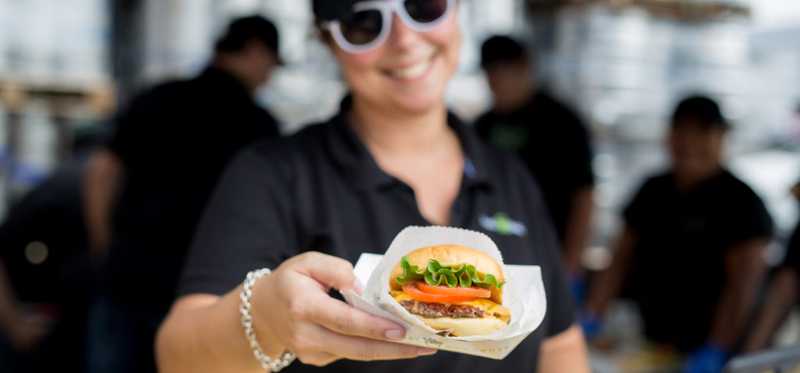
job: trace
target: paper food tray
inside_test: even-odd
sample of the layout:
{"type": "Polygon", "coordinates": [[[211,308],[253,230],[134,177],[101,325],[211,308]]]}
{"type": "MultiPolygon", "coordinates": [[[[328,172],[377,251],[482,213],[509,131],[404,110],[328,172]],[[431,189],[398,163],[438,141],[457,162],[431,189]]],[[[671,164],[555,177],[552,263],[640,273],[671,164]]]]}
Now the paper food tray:
{"type": "Polygon", "coordinates": [[[492,240],[484,234],[477,232],[456,228],[438,227],[408,227],[398,234],[384,255],[366,253],[361,255],[355,267],[355,275],[362,284],[366,284],[363,294],[359,296],[353,291],[344,291],[343,295],[349,304],[361,310],[393,321],[404,326],[406,330],[406,338],[398,343],[427,347],[495,359],[503,359],[530,334],[540,325],[545,315],[547,304],[541,274],[541,269],[537,266],[505,265],[500,252],[492,240]],[[485,252],[503,265],[506,278],[504,289],[504,306],[511,310],[511,323],[506,327],[488,336],[454,337],[441,336],[394,301],[389,294],[389,276],[393,267],[409,252],[419,248],[441,244],[456,244],[470,247],[485,252]]]}

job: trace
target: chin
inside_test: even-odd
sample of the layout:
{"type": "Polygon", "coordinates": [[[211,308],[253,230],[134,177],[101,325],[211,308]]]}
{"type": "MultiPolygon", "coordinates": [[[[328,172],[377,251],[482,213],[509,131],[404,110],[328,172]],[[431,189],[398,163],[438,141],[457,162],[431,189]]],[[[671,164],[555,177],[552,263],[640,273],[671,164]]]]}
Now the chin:
{"type": "Polygon", "coordinates": [[[420,114],[422,113],[426,113],[444,106],[444,97],[440,95],[418,95],[420,96],[393,98],[393,106],[405,112],[420,114]]]}
{"type": "Polygon", "coordinates": [[[428,82],[417,86],[412,89],[388,89],[384,92],[390,92],[386,97],[391,104],[396,107],[405,111],[413,113],[424,113],[432,110],[439,109],[445,106],[445,91],[446,81],[437,81],[428,82]]]}

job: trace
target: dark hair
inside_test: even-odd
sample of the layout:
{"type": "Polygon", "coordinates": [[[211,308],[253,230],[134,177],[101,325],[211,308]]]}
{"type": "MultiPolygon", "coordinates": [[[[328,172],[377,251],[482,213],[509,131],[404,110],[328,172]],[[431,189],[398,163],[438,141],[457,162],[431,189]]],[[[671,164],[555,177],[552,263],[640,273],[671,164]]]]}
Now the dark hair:
{"type": "Polygon", "coordinates": [[[351,14],[354,4],[362,0],[311,0],[311,5],[314,18],[314,25],[318,35],[324,43],[328,43],[332,41],[332,37],[329,31],[322,26],[327,22],[333,21],[345,18],[351,14]]]}
{"type": "Polygon", "coordinates": [[[331,21],[344,18],[351,14],[353,7],[355,3],[364,0],[312,0],[312,8],[317,24],[327,21],[331,21]]]}
{"type": "Polygon", "coordinates": [[[272,22],[261,16],[248,16],[246,17],[238,18],[231,22],[226,31],[217,41],[215,45],[215,52],[220,53],[230,53],[242,51],[248,43],[254,40],[261,42],[277,56],[279,56],[279,37],[278,30],[272,22]]]}
{"type": "Polygon", "coordinates": [[[725,129],[729,128],[729,124],[724,117],[717,102],[707,96],[699,95],[694,95],[681,100],[677,106],[671,118],[671,127],[674,128],[683,123],[690,121],[695,123],[705,129],[709,129],[718,128],[725,129]]]}
{"type": "Polygon", "coordinates": [[[481,48],[481,67],[487,69],[498,64],[520,62],[528,60],[528,50],[523,44],[508,36],[497,35],[491,37],[484,41],[481,48]]]}

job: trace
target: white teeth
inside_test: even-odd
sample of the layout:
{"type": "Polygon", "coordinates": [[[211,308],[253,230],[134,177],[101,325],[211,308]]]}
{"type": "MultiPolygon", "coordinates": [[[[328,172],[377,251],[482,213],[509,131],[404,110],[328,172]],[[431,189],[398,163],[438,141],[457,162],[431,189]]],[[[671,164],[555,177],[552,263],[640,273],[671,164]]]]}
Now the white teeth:
{"type": "Polygon", "coordinates": [[[426,73],[431,65],[431,60],[426,60],[425,62],[419,63],[409,67],[401,69],[397,69],[390,72],[393,77],[404,79],[415,79],[420,77],[426,73]]]}

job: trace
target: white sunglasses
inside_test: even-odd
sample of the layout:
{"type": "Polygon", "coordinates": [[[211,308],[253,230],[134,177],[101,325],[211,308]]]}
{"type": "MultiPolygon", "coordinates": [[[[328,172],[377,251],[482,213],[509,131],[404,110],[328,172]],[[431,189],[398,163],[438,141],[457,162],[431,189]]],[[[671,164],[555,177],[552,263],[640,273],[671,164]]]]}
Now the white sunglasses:
{"type": "Polygon", "coordinates": [[[327,22],[321,26],[331,33],[334,40],[340,48],[350,53],[362,53],[375,48],[384,43],[388,37],[392,28],[393,14],[397,14],[402,21],[410,28],[418,32],[428,32],[440,25],[448,17],[454,6],[455,0],[372,0],[357,2],[353,7],[352,14],[345,20],[339,20],[327,22]]]}

